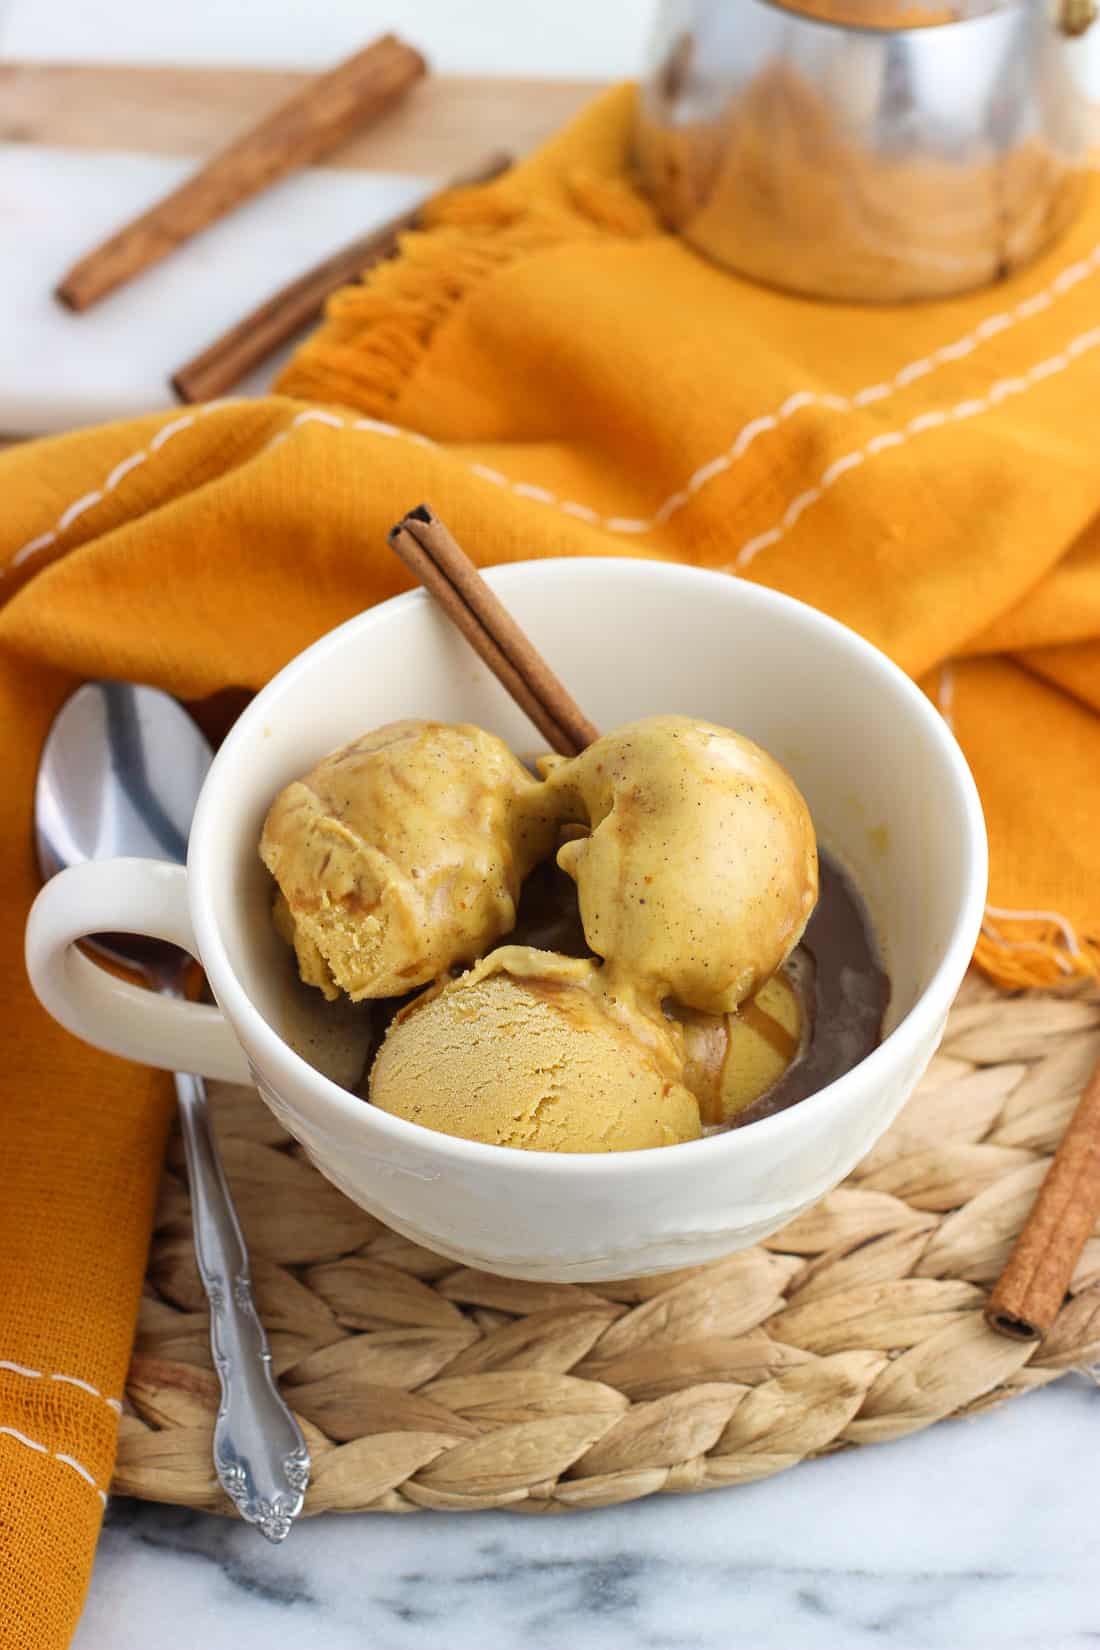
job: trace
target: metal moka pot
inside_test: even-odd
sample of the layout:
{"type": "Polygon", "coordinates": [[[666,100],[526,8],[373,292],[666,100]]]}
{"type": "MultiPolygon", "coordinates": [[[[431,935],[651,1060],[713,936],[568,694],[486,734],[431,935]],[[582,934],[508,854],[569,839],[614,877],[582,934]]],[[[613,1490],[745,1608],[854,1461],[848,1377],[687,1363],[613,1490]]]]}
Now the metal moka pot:
{"type": "Polygon", "coordinates": [[[668,225],[716,262],[763,282],[815,297],[885,302],[938,297],[991,283],[1031,259],[1069,224],[1085,192],[1089,115],[1080,37],[1092,22],[1095,0],[1004,0],[941,5],[935,0],[662,0],[649,75],[639,97],[638,155],[646,185],[668,225]]]}

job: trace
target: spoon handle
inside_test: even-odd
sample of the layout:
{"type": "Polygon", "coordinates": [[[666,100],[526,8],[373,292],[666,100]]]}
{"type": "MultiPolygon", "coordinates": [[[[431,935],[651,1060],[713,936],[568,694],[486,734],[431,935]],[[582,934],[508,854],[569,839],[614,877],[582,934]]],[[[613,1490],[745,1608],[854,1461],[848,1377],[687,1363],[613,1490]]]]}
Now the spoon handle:
{"type": "Polygon", "coordinates": [[[217,1478],[245,1521],[254,1523],[271,1542],[282,1542],[302,1507],[312,1465],[303,1434],[275,1385],[267,1339],[254,1302],[247,1251],[212,1132],[206,1090],[200,1076],[176,1072],[175,1081],[191,1190],[196,1261],[210,1307],[212,1353],[221,1386],[221,1401],[214,1431],[214,1462],[217,1478]]]}

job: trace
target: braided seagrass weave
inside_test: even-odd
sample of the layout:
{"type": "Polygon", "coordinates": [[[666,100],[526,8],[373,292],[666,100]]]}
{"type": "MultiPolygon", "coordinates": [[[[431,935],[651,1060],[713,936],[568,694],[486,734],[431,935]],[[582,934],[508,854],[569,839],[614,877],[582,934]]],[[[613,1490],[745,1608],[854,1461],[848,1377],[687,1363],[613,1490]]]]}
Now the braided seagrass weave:
{"type": "MultiPolygon", "coordinates": [[[[252,1091],[214,1086],[215,1118],[252,1258],[256,1292],[282,1385],[303,1425],[315,1462],[305,1512],[503,1507],[549,1512],[750,1481],[843,1446],[891,1439],[1024,1393],[1100,1356],[1100,1230],[1087,1243],[1066,1304],[1046,1340],[1029,1346],[1000,1338],[985,1328],[980,1311],[1100,1050],[1100,998],[1003,995],[972,976],[957,1000],[942,1049],[905,1113],[842,1187],[762,1245],[703,1268],[621,1283],[583,1286],[520,1282],[481,1274],[420,1249],[356,1208],[314,1171],[252,1091]]],[[[209,1356],[207,1317],[191,1246],[189,1205],[177,1142],[170,1153],[120,1433],[115,1492],[231,1513],[211,1470],[211,1436],[218,1391],[209,1356]]]]}

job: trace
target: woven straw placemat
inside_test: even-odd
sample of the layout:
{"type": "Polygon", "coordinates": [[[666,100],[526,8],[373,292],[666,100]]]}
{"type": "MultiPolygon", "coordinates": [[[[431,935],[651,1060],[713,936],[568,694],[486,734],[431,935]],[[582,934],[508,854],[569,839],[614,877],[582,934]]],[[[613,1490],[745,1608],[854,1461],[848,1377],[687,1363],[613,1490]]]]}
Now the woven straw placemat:
{"type": "MultiPolygon", "coordinates": [[[[891,1439],[1024,1393],[1100,1356],[1100,1234],[1089,1239],[1060,1318],[1042,1343],[1023,1346],[986,1330],[980,1308],[1018,1232],[1078,1095],[1100,1054],[1100,1000],[1094,995],[1005,997],[975,977],[963,987],[939,1055],[900,1119],[843,1186],[762,1245],[703,1268],[609,1285],[525,1283],[478,1273],[413,1245],[358,1209],[315,1172],[252,1091],[214,1086],[219,1136],[252,1256],[256,1292],[283,1388],[299,1417],[314,1457],[306,1512],[424,1508],[562,1510],[750,1481],[840,1447],[891,1439]]],[[[210,1364],[207,1317],[191,1246],[189,1206],[178,1140],[169,1154],[112,1488],[119,1493],[231,1514],[210,1467],[217,1384],[210,1364]]]]}

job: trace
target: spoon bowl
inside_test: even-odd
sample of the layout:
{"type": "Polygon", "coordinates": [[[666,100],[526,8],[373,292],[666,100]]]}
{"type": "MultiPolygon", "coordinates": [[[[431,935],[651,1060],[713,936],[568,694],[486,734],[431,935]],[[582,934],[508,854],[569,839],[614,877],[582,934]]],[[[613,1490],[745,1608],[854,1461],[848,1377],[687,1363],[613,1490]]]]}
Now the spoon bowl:
{"type": "MultiPolygon", "coordinates": [[[[205,737],[177,700],[154,688],[112,681],[87,682],[66,701],[52,724],[41,756],[35,793],[35,842],[38,864],[44,882],[69,865],[95,860],[134,856],[185,864],[191,817],[214,754],[205,737]]],[[[187,965],[186,954],[166,942],[130,934],[102,934],[87,940],[89,947],[123,966],[135,967],[157,985],[176,978],[187,965]]]]}

